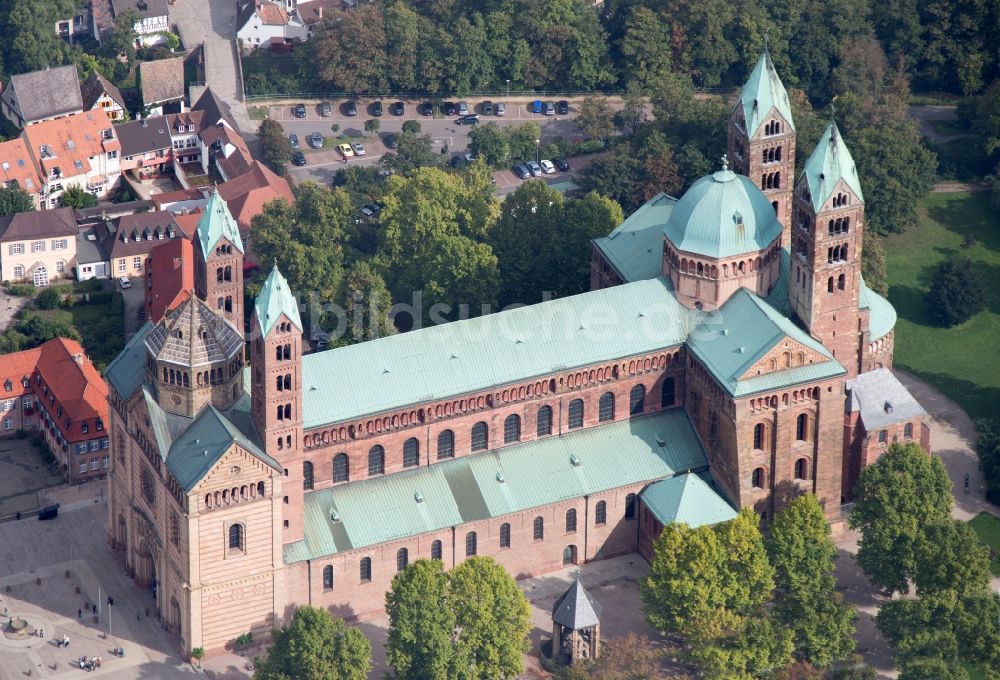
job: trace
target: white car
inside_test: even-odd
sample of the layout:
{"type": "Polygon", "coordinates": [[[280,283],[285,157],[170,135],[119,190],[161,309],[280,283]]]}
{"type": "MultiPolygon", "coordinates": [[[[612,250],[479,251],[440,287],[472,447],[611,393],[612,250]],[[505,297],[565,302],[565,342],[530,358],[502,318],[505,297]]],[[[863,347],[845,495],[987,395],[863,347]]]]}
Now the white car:
{"type": "Polygon", "coordinates": [[[357,142],[350,144],[356,156],[362,156],[366,155],[366,151],[364,146],[361,142],[357,142]]]}
{"type": "Polygon", "coordinates": [[[119,284],[122,289],[127,289],[131,288],[131,282],[127,276],[122,276],[118,278],[119,284]]]}
{"type": "Polygon", "coordinates": [[[541,160],[539,164],[543,173],[546,174],[552,174],[556,172],[556,168],[550,160],[541,160]]]}

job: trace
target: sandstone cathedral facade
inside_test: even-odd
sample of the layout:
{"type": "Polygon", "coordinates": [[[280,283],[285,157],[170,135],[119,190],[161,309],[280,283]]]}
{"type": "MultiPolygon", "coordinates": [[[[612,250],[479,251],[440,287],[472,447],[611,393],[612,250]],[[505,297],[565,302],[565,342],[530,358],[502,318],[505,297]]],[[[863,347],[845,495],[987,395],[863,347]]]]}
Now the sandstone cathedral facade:
{"type": "Polygon", "coordinates": [[[753,507],[765,522],[795,494],[814,492],[834,523],[860,471],[894,441],[930,442],[923,411],[891,374],[894,310],[864,283],[860,269],[864,206],[860,179],[845,142],[832,121],[795,180],[795,127],[787,95],[766,53],[756,65],[730,116],[727,155],[720,170],[695,182],[680,199],[661,194],[642,206],[611,234],[594,242],[590,293],[320,352],[306,353],[297,302],[276,264],[252,307],[249,329],[243,330],[243,242],[224,201],[213,193],[195,234],[195,286],[185,300],[136,334],[108,369],[112,463],[108,480],[109,542],[137,583],[148,586],[164,625],[178,634],[181,648],[215,650],[247,631],[265,634],[307,603],[350,619],[381,610],[393,575],[418,558],[440,559],[449,568],[472,555],[492,555],[517,578],[632,551],[647,555],[661,528],[670,521],[699,525],[729,520],[740,507],[753,507]]]}

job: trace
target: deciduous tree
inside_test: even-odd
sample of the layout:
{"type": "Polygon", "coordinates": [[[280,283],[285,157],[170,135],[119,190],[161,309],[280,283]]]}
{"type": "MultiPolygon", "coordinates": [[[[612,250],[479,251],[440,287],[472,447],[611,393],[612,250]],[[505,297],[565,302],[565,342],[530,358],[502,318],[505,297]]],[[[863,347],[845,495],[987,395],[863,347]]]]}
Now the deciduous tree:
{"type": "Polygon", "coordinates": [[[576,126],[584,137],[589,140],[605,140],[614,132],[614,113],[606,98],[597,96],[587,96],[580,105],[578,114],[575,120],[576,126]]]}
{"type": "Polygon", "coordinates": [[[389,617],[389,629],[386,647],[386,658],[398,680],[448,680],[454,651],[455,611],[450,605],[449,580],[440,560],[417,560],[393,578],[392,587],[386,594],[386,610],[389,617]]]}
{"type": "Polygon", "coordinates": [[[90,193],[86,191],[79,185],[73,185],[66,188],[62,197],[62,206],[80,209],[89,208],[96,206],[96,198],[90,193]]]}
{"type": "Polygon", "coordinates": [[[11,186],[9,187],[0,187],[0,216],[12,215],[16,213],[34,211],[34,201],[30,194],[26,192],[18,186],[11,186]]]}
{"type": "Polygon", "coordinates": [[[335,618],[324,609],[305,606],[296,610],[290,625],[274,632],[273,642],[266,656],[256,658],[254,680],[366,680],[371,668],[371,645],[359,629],[347,626],[342,619],[335,618]]]}
{"type": "Polygon", "coordinates": [[[265,164],[278,174],[284,176],[287,171],[287,165],[291,159],[293,151],[280,123],[272,119],[264,119],[260,124],[258,131],[258,139],[265,164]]]}
{"type": "Polygon", "coordinates": [[[940,324],[948,327],[964,323],[985,308],[987,299],[987,282],[969,258],[947,258],[941,262],[936,271],[926,300],[931,314],[940,324]]]}

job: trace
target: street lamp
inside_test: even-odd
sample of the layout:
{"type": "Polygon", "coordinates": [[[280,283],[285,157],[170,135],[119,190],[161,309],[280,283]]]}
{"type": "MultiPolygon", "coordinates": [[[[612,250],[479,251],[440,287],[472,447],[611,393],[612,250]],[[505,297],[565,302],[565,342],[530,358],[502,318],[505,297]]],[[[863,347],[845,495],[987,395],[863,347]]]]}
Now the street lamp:
{"type": "Polygon", "coordinates": [[[505,103],[511,103],[509,102],[510,98],[510,79],[506,79],[507,91],[507,102],[505,103]]]}
{"type": "Polygon", "coordinates": [[[540,162],[539,161],[539,159],[540,139],[536,139],[535,141],[536,145],[536,163],[540,162]]]}

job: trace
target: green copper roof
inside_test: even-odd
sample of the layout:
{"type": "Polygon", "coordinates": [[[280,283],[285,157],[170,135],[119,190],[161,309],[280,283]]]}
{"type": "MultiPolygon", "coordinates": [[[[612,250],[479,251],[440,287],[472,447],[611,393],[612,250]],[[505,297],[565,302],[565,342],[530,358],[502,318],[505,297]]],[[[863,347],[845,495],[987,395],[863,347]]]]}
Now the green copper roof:
{"type": "Polygon", "coordinates": [[[747,133],[752,138],[771,110],[775,108],[793,130],[795,130],[789,98],[785,89],[773,65],[769,54],[765,49],[742,89],[739,105],[742,105],[747,133]]]}
{"type": "Polygon", "coordinates": [[[707,458],[684,410],[671,410],[546,438],[407,471],[307,493],[305,499],[305,540],[284,547],[286,563],[311,559],[455,526],[468,522],[505,515],[556,502],[707,468],[707,458]]]}
{"type": "Polygon", "coordinates": [[[303,356],[303,425],[308,429],[382,411],[504,385],[557,372],[682,344],[689,331],[689,312],[678,303],[667,281],[661,278],[636,282],[470,319],[439,325],[303,356]]]}
{"type": "Polygon", "coordinates": [[[692,528],[724,522],[735,518],[737,514],[731,505],[703,479],[697,474],[690,473],[653,483],[639,495],[643,502],[663,526],[675,522],[685,524],[692,528]]]}
{"type": "Polygon", "coordinates": [[[897,320],[897,313],[890,302],[869,288],[868,288],[862,277],[859,299],[859,308],[869,310],[869,325],[870,341],[874,341],[882,338],[892,331],[897,320]]]}
{"type": "Polygon", "coordinates": [[[197,224],[196,231],[196,241],[200,246],[203,258],[207,259],[212,253],[216,245],[221,238],[227,238],[241,253],[245,252],[236,221],[232,216],[225,202],[219,194],[217,189],[214,189],[207,202],[204,213],[197,224]]]}
{"type": "Polygon", "coordinates": [[[781,236],[782,228],[769,201],[749,178],[724,169],[695,181],[673,209],[664,231],[666,236],[676,248],[689,253],[718,258],[755,252],[765,249],[781,236]]]}
{"type": "Polygon", "coordinates": [[[687,346],[730,394],[740,396],[768,389],[800,383],[806,379],[817,379],[842,374],[845,370],[820,343],[812,338],[790,320],[747,289],[741,288],[728,299],[717,312],[710,314],[691,334],[687,346]],[[782,370],[743,380],[738,378],[786,336],[826,357],[827,361],[782,370]]]}
{"type": "Polygon", "coordinates": [[[145,376],[146,356],[145,339],[155,326],[148,320],[126,344],[122,351],[107,367],[105,371],[105,377],[115,390],[124,398],[129,398],[142,383],[145,376]]]}
{"type": "Polygon", "coordinates": [[[839,181],[843,180],[860,201],[864,201],[856,166],[835,122],[831,122],[827,127],[805,165],[803,174],[810,192],[813,209],[817,212],[821,210],[834,191],[839,181]]]}
{"type": "Polygon", "coordinates": [[[662,261],[664,228],[678,199],[661,192],[645,203],[629,216],[626,220],[607,236],[595,239],[594,244],[618,273],[624,281],[629,282],[659,277],[662,273],[662,261]]]}
{"type": "Polygon", "coordinates": [[[287,282],[275,264],[255,301],[255,315],[261,327],[262,335],[266,336],[283,313],[301,332],[303,328],[297,302],[291,291],[287,282]]]}

